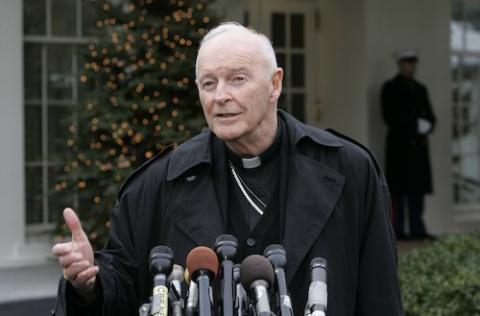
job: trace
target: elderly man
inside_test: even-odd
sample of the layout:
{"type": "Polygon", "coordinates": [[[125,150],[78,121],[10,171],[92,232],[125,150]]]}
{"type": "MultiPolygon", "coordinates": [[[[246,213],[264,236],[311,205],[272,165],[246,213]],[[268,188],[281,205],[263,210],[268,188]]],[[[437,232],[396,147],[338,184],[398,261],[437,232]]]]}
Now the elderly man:
{"type": "Polygon", "coordinates": [[[67,281],[61,281],[59,294],[63,309],[74,315],[135,315],[140,304],[147,301],[151,293],[151,277],[148,267],[149,250],[160,243],[174,249],[176,263],[184,265],[188,251],[199,245],[213,246],[217,236],[228,232],[238,237],[240,257],[262,252],[268,244],[279,243],[286,248],[288,259],[286,274],[295,314],[303,314],[309,283],[309,263],[313,257],[322,256],[328,260],[328,315],[402,315],[402,309],[396,274],[396,250],[389,218],[389,204],[386,183],[374,160],[365,149],[331,133],[302,124],[286,113],[277,110],[277,104],[282,88],[283,69],[278,68],[272,46],[266,37],[235,23],[225,23],[210,31],[203,40],[197,57],[196,74],[200,99],[209,130],[184,143],[175,150],[165,151],[137,170],[120,189],[117,205],[113,213],[110,235],[105,249],[94,255],[75,213],[69,209],[64,210],[65,220],[72,233],[72,242],[54,245],[53,251],[58,257],[67,281]]]}

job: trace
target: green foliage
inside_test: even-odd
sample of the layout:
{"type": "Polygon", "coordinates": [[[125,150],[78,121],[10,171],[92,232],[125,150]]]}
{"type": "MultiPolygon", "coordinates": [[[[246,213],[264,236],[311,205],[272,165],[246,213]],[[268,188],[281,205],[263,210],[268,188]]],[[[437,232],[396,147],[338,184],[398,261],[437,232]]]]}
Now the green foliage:
{"type": "Polygon", "coordinates": [[[411,316],[480,316],[480,233],[469,235],[454,235],[443,238],[429,247],[420,250],[416,250],[400,259],[399,266],[400,282],[406,315],[411,316]]]}
{"type": "MultiPolygon", "coordinates": [[[[98,40],[88,45],[83,57],[79,91],[81,102],[74,114],[74,123],[67,127],[71,134],[68,141],[69,150],[62,160],[68,162],[62,167],[64,176],[61,182],[56,184],[57,195],[66,197],[65,205],[72,205],[67,201],[75,196],[74,206],[91,241],[96,248],[103,246],[107,235],[109,214],[114,206],[117,192],[120,186],[135,168],[162,150],[166,145],[179,143],[198,133],[205,125],[196,89],[194,71],[196,53],[202,37],[215,21],[208,9],[211,0],[91,0],[100,16],[96,22],[98,29],[98,40]]],[[[69,234],[60,215],[55,233],[60,236],[69,234]]]]}

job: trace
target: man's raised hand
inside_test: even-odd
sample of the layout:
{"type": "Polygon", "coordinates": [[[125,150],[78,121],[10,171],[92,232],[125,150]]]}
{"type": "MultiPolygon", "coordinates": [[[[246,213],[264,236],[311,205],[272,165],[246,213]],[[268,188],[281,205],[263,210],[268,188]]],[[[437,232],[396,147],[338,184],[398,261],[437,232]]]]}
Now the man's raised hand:
{"type": "Polygon", "coordinates": [[[57,256],[59,263],[62,268],[65,279],[69,281],[79,294],[86,300],[91,300],[94,293],[94,288],[97,274],[100,268],[94,265],[93,249],[82,227],[79,219],[75,212],[70,208],[65,208],[63,214],[65,222],[71,233],[71,241],[64,243],[58,243],[53,246],[52,251],[55,256],[57,256]]]}

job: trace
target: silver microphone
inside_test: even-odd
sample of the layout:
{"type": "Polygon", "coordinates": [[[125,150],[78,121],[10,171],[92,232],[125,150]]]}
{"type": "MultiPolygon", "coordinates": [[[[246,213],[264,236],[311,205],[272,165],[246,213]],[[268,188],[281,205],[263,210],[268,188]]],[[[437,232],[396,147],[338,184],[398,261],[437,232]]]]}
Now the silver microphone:
{"type": "Polygon", "coordinates": [[[316,257],[312,259],[310,266],[311,277],[311,281],[308,292],[308,298],[307,305],[305,309],[305,315],[312,316],[326,316],[328,298],[327,291],[327,260],[321,257],[316,257]]]}

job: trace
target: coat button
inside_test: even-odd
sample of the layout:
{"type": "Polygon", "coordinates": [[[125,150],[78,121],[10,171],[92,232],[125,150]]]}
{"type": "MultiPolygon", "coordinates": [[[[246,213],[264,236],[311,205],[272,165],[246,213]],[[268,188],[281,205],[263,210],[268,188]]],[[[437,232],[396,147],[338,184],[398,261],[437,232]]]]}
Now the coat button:
{"type": "Polygon", "coordinates": [[[246,242],[248,246],[252,247],[255,246],[256,242],[257,241],[253,238],[248,238],[246,242]]]}

